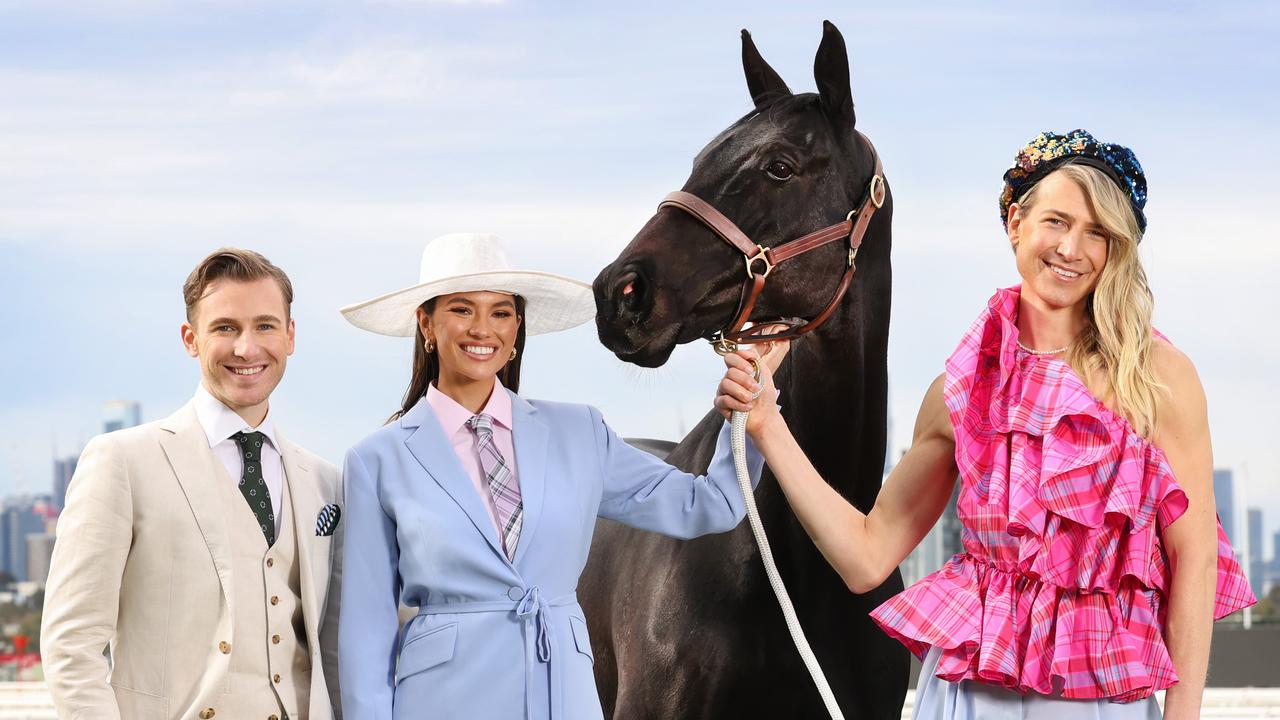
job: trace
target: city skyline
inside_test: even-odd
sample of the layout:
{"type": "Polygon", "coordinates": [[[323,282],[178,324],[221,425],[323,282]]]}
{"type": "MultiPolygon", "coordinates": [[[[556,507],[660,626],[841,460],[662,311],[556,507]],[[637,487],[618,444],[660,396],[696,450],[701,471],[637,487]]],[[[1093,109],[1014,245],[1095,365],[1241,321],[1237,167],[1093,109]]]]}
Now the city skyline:
{"type": "MultiPolygon", "coordinates": [[[[0,569],[11,572],[23,580],[34,579],[39,573],[31,567],[40,563],[47,575],[48,556],[52,553],[52,520],[65,504],[66,484],[75,468],[78,456],[69,456],[53,461],[51,494],[36,493],[20,498],[0,497],[0,569]],[[33,503],[49,497],[54,512],[44,514],[47,523],[22,525],[11,509],[30,514],[33,503]],[[13,553],[21,552],[25,548],[26,564],[15,572],[13,553]]],[[[1214,468],[1213,482],[1221,524],[1251,582],[1255,594],[1261,599],[1273,584],[1280,584],[1280,530],[1273,532],[1270,552],[1263,531],[1265,517],[1274,515],[1280,509],[1241,505],[1236,502],[1234,471],[1229,468],[1214,468]]],[[[905,583],[910,584],[939,568],[954,554],[962,551],[960,522],[956,513],[957,484],[950,501],[936,524],[901,566],[905,583]]],[[[109,401],[103,405],[102,432],[110,432],[140,424],[142,416],[140,403],[131,401],[109,401]]],[[[886,476],[892,468],[891,458],[886,458],[886,476]]],[[[890,429],[893,425],[891,415],[888,419],[890,429]]]]}
{"type": "MultiPolygon", "coordinates": [[[[0,569],[8,573],[18,582],[34,582],[42,588],[48,575],[54,544],[57,517],[64,507],[67,488],[74,475],[80,453],[54,457],[51,466],[50,486],[43,492],[37,490],[18,496],[8,493],[0,493],[0,569]]],[[[113,400],[103,404],[101,429],[104,433],[117,431],[141,424],[141,406],[138,402],[113,400]]]]}

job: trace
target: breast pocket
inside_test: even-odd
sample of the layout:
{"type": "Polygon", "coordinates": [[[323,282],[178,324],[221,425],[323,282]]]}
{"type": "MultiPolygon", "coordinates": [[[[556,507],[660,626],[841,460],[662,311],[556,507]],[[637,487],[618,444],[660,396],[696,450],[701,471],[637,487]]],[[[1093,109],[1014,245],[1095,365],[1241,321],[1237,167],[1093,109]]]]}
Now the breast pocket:
{"type": "Polygon", "coordinates": [[[459,624],[455,622],[409,637],[402,647],[396,671],[396,681],[397,685],[407,678],[447,662],[454,657],[459,624]]]}

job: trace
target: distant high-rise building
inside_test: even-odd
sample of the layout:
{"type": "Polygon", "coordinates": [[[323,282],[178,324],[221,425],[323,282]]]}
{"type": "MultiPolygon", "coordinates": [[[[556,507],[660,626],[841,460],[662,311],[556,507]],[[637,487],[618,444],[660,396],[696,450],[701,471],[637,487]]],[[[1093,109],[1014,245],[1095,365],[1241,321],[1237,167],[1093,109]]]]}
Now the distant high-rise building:
{"type": "Polygon", "coordinates": [[[52,501],[58,509],[64,508],[67,489],[78,463],[78,457],[74,456],[54,460],[52,501]]]}
{"type": "Polygon", "coordinates": [[[1247,560],[1249,571],[1249,578],[1251,587],[1258,598],[1262,597],[1265,577],[1265,566],[1263,562],[1263,517],[1261,508],[1247,508],[1248,556],[1247,560]]]}
{"type": "Polygon", "coordinates": [[[44,587],[48,577],[55,539],[54,535],[50,533],[34,533],[26,536],[27,566],[28,581],[35,582],[39,587],[44,587]]]}
{"type": "Polygon", "coordinates": [[[1229,540],[1238,551],[1241,538],[1235,531],[1235,516],[1233,472],[1229,469],[1214,469],[1213,474],[1214,492],[1218,516],[1229,540]]]}
{"type": "Polygon", "coordinates": [[[28,502],[24,502],[6,506],[0,516],[0,568],[7,572],[17,581],[26,581],[28,577],[28,558],[26,538],[28,535],[45,533],[47,528],[47,518],[28,502]]]}
{"type": "Polygon", "coordinates": [[[1270,588],[1280,584],[1280,530],[1273,534],[1273,546],[1272,559],[1270,564],[1267,582],[1264,586],[1264,592],[1270,592],[1270,588]]]}
{"type": "Polygon", "coordinates": [[[126,428],[134,427],[141,424],[141,408],[139,403],[132,401],[110,401],[104,404],[104,432],[111,432],[126,428]]]}

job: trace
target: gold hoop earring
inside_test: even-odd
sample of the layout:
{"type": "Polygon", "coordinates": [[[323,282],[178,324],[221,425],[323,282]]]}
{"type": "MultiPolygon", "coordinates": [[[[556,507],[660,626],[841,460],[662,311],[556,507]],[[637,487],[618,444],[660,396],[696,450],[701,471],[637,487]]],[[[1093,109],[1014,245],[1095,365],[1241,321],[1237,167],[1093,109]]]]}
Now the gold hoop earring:
{"type": "Polygon", "coordinates": [[[515,360],[517,356],[518,352],[516,348],[514,347],[513,347],[509,358],[509,362],[515,360]]]}
{"type": "Polygon", "coordinates": [[[430,339],[426,339],[424,343],[424,348],[427,354],[433,353],[435,348],[434,342],[430,339]]]}

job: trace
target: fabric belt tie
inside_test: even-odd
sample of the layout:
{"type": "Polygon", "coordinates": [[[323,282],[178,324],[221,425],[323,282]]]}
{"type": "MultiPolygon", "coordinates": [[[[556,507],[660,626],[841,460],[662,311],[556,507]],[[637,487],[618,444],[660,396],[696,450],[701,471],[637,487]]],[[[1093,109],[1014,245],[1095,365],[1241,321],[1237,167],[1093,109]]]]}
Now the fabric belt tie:
{"type": "Polygon", "coordinates": [[[546,615],[547,605],[542,602],[539,588],[535,586],[530,588],[516,605],[515,612],[525,623],[527,628],[531,621],[536,625],[536,646],[538,659],[544,662],[549,662],[551,657],[551,649],[548,634],[549,619],[546,615]]]}
{"type": "Polygon", "coordinates": [[[562,682],[558,672],[559,666],[553,663],[558,647],[555,631],[548,614],[550,608],[577,604],[576,591],[548,600],[543,599],[539,586],[534,586],[527,589],[518,601],[483,601],[433,604],[420,608],[417,615],[428,615],[513,612],[522,621],[525,647],[526,719],[531,720],[535,719],[533,690],[534,670],[538,662],[547,663],[550,673],[549,681],[550,699],[550,720],[556,720],[562,717],[562,682]]]}

